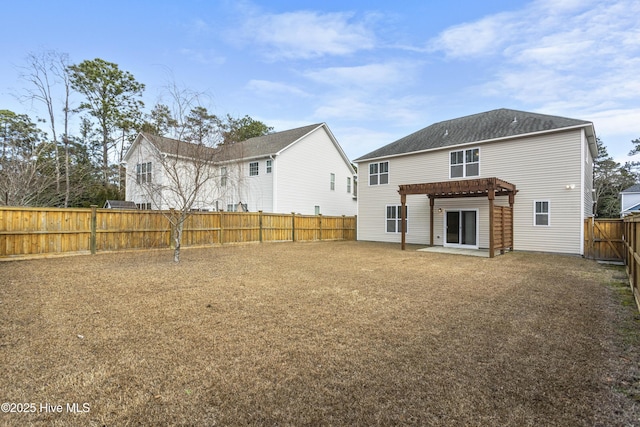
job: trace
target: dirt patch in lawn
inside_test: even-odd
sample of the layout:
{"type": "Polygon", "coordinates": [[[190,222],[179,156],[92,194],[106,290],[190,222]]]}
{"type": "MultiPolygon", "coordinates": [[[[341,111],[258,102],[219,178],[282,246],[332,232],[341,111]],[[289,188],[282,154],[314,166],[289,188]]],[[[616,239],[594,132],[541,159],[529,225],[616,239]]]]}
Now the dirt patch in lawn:
{"type": "Polygon", "coordinates": [[[352,242],[242,245],[183,250],[181,264],[174,265],[170,251],[123,253],[0,263],[0,400],[32,413],[0,413],[1,425],[381,425],[502,425],[507,426],[640,425],[640,375],[638,368],[640,321],[634,307],[624,303],[624,271],[575,257],[514,252],[492,259],[399,250],[399,245],[352,242]]]}

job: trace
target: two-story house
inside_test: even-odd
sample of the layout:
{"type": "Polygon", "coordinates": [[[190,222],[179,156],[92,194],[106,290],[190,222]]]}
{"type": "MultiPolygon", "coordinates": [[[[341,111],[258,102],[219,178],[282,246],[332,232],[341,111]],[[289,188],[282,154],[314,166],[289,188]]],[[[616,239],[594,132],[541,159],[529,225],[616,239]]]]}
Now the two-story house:
{"type": "Polygon", "coordinates": [[[181,206],[184,193],[193,198],[192,209],[235,211],[239,210],[284,213],[339,215],[354,215],[357,209],[355,195],[355,170],[327,125],[320,123],[249,139],[238,143],[211,148],[145,133],[140,133],[124,157],[127,170],[126,200],[135,202],[141,209],[167,209],[181,206]],[[203,183],[196,193],[193,187],[195,182],[203,183]]]}
{"type": "Polygon", "coordinates": [[[510,214],[502,225],[510,234],[510,249],[575,254],[584,254],[584,219],[592,215],[593,160],[597,155],[595,131],[592,122],[507,109],[499,109],[434,124],[356,159],[359,175],[358,212],[358,239],[363,240],[434,245],[468,248],[494,248],[496,207],[504,208],[510,214]]]}

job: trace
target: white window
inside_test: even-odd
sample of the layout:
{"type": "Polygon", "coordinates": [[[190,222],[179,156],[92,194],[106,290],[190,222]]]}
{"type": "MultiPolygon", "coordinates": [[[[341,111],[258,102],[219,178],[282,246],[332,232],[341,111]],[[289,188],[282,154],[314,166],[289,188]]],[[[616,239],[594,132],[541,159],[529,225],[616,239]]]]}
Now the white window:
{"type": "Polygon", "coordinates": [[[349,177],[347,177],[347,193],[351,193],[351,178],[349,177]]]}
{"type": "Polygon", "coordinates": [[[389,180],[389,161],[383,162],[373,163],[369,164],[369,185],[377,185],[388,184],[389,180]]]}
{"type": "Polygon", "coordinates": [[[550,226],[550,202],[546,200],[544,201],[534,201],[534,226],[550,226]]]}
{"type": "Polygon", "coordinates": [[[450,152],[450,178],[459,178],[475,176],[479,176],[479,148],[468,149],[450,152]]]}
{"type": "Polygon", "coordinates": [[[138,163],[136,166],[136,182],[139,184],[151,183],[152,171],[152,165],[150,161],[145,163],[138,163]]]}
{"type": "Polygon", "coordinates": [[[250,162],[249,165],[249,175],[252,176],[257,176],[259,173],[259,163],[257,162],[250,162]]]}
{"type": "Polygon", "coordinates": [[[320,215],[320,206],[316,205],[315,208],[315,215],[320,215]]]}
{"type": "MultiPolygon", "coordinates": [[[[386,233],[401,233],[401,205],[386,205],[386,233]]],[[[405,233],[407,230],[407,217],[405,217],[405,233]]],[[[405,215],[407,215],[408,209],[405,204],[405,215]]]]}
{"type": "Polygon", "coordinates": [[[220,183],[221,187],[223,187],[227,185],[227,176],[228,178],[227,172],[227,168],[225,167],[221,167],[221,172],[220,183]]]}
{"type": "Polygon", "coordinates": [[[268,174],[272,172],[272,160],[267,160],[266,163],[266,173],[268,173],[268,174]]]}
{"type": "Polygon", "coordinates": [[[330,175],[330,190],[333,191],[335,190],[335,175],[336,174],[332,173],[330,175]]]}

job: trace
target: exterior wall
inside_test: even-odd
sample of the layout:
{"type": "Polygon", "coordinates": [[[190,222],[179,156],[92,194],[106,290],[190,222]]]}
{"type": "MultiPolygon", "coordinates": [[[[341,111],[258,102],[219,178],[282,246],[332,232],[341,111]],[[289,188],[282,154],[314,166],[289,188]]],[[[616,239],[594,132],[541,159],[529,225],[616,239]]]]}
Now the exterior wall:
{"type": "Polygon", "coordinates": [[[241,178],[239,200],[247,204],[248,210],[253,212],[258,211],[273,212],[273,164],[271,173],[267,173],[267,162],[268,158],[254,159],[242,162],[241,170],[240,174],[241,178]],[[254,176],[249,176],[250,164],[254,162],[258,162],[258,175],[254,176]]]}
{"type": "MultiPolygon", "coordinates": [[[[449,181],[449,152],[463,148],[480,147],[480,177],[497,177],[516,185],[518,192],[515,198],[514,211],[514,245],[516,250],[527,250],[578,254],[582,253],[582,222],[586,203],[584,183],[588,168],[583,166],[584,130],[578,129],[505,141],[449,147],[433,151],[378,160],[389,160],[389,185],[369,186],[369,161],[358,164],[359,177],[358,200],[358,239],[400,243],[401,233],[385,233],[385,205],[399,205],[398,184],[449,181]],[[534,226],[534,201],[550,201],[550,226],[534,226]]],[[[479,246],[485,248],[489,246],[488,225],[488,199],[477,198],[437,199],[434,208],[434,244],[442,245],[444,241],[444,215],[447,209],[477,209],[479,213],[479,246]]],[[[408,221],[406,238],[408,243],[429,244],[429,199],[424,195],[407,196],[408,221]]],[[[507,197],[495,197],[496,205],[508,205],[507,197]]]]}
{"type": "MultiPolygon", "coordinates": [[[[151,208],[165,210],[172,208],[178,208],[182,205],[179,194],[171,189],[175,180],[168,177],[165,167],[170,167],[177,175],[180,182],[183,186],[183,192],[187,194],[194,189],[189,188],[188,184],[195,181],[190,175],[195,168],[186,160],[176,160],[174,165],[172,158],[166,158],[156,151],[154,147],[143,138],[141,143],[137,144],[131,153],[128,153],[125,195],[125,200],[132,201],[137,204],[146,203],[151,203],[151,208]],[[136,164],[151,162],[152,166],[151,184],[138,184],[136,180],[136,164]]],[[[218,196],[218,182],[215,167],[210,169],[201,169],[202,176],[211,176],[202,185],[197,197],[192,206],[193,209],[215,210],[215,201],[218,196]]]]}
{"type": "Polygon", "coordinates": [[[276,212],[284,213],[293,212],[304,214],[315,214],[315,206],[319,206],[321,215],[355,215],[357,208],[357,204],[353,197],[354,186],[352,172],[327,133],[324,127],[320,127],[306,137],[283,150],[274,163],[274,171],[276,184],[274,208],[276,212]],[[335,190],[330,189],[330,173],[335,173],[335,190]],[[351,178],[351,192],[347,192],[347,177],[351,178]]]}
{"type": "Polygon", "coordinates": [[[621,208],[622,212],[638,204],[640,204],[640,193],[621,193],[621,208]]]}
{"type": "Polygon", "coordinates": [[[137,164],[151,162],[152,164],[152,175],[151,179],[154,187],[161,187],[164,181],[164,177],[159,165],[158,152],[149,144],[144,141],[135,147],[131,153],[130,153],[126,168],[126,175],[125,200],[132,201],[137,204],[144,204],[151,203],[153,209],[169,209],[162,201],[162,196],[158,190],[137,183],[136,168],[137,164]]]}

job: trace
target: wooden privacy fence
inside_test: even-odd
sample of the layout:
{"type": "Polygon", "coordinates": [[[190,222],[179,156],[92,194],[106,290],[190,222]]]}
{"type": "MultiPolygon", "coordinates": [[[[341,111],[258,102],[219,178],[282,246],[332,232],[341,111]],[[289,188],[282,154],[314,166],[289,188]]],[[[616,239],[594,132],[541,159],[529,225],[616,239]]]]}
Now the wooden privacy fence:
{"type": "Polygon", "coordinates": [[[640,310],[640,256],[639,252],[640,248],[640,215],[635,214],[624,218],[623,227],[623,231],[624,245],[625,249],[623,253],[627,272],[632,290],[639,310],[640,310]]]}
{"type": "MultiPolygon", "coordinates": [[[[0,258],[69,253],[95,253],[99,251],[116,251],[120,250],[170,248],[173,244],[172,237],[174,231],[169,220],[176,212],[116,210],[92,208],[88,209],[32,208],[18,208],[0,207],[0,258]]],[[[186,221],[183,232],[182,247],[230,243],[253,242],[338,240],[356,240],[356,216],[335,216],[233,212],[194,212],[186,221]]]]}
{"type": "Polygon", "coordinates": [[[622,218],[599,219],[591,218],[585,219],[584,226],[584,253],[586,258],[599,260],[614,261],[620,261],[624,259],[624,241],[623,239],[624,225],[622,218]]]}
{"type": "Polygon", "coordinates": [[[502,255],[506,249],[513,251],[513,208],[505,206],[494,206],[493,215],[493,250],[499,250],[502,255]]]}

